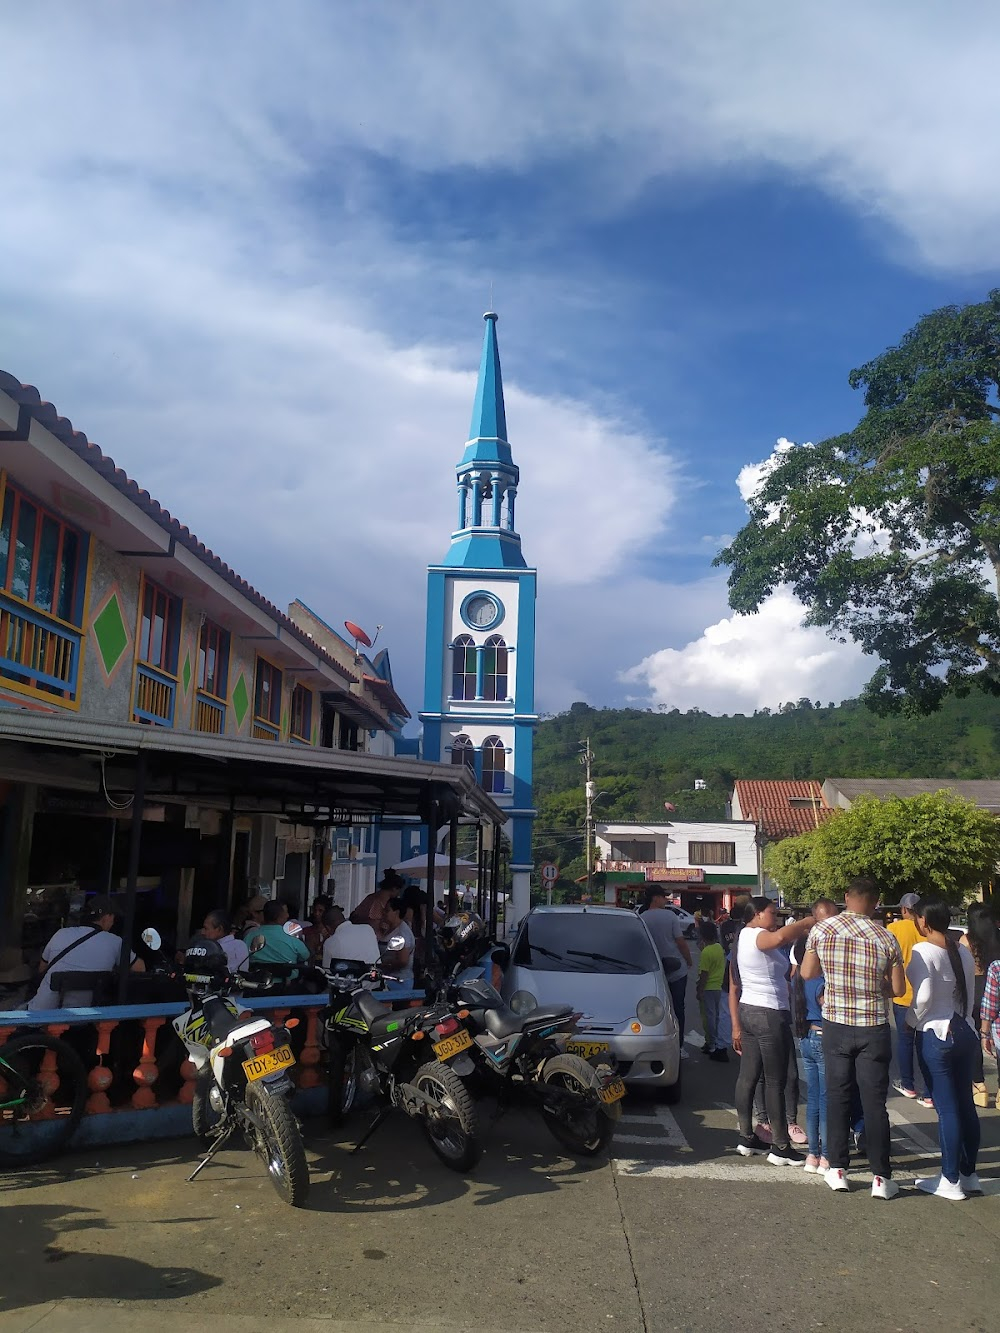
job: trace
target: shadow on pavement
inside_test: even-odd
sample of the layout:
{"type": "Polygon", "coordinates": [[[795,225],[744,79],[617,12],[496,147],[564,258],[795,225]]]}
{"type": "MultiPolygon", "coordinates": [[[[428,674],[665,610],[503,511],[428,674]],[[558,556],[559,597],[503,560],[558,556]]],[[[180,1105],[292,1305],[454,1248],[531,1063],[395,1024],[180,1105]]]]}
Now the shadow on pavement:
{"type": "Polygon", "coordinates": [[[311,1211],[340,1213],[398,1211],[445,1203],[470,1195],[475,1207],[497,1204],[512,1198],[554,1193],[573,1186],[582,1174],[608,1167],[608,1154],[578,1161],[568,1158],[551,1137],[539,1116],[513,1109],[493,1123],[484,1115],[484,1153],[478,1165],[468,1174],[456,1173],[442,1164],[428,1144],[419,1125],[400,1114],[389,1118],[365,1147],[355,1155],[351,1151],[370,1121],[366,1115],[356,1116],[340,1130],[322,1130],[315,1121],[308,1139],[314,1176],[307,1207],[311,1211]],[[316,1178],[329,1170],[329,1180],[316,1178]]]}
{"type": "Polygon", "coordinates": [[[111,1229],[105,1219],[94,1210],[61,1205],[27,1204],[7,1210],[0,1226],[0,1247],[4,1256],[4,1274],[0,1302],[0,1314],[43,1302],[77,1298],[100,1300],[165,1300],[191,1296],[220,1285],[220,1279],[187,1267],[159,1267],[126,1256],[75,1250],[65,1241],[72,1233],[111,1229]]]}

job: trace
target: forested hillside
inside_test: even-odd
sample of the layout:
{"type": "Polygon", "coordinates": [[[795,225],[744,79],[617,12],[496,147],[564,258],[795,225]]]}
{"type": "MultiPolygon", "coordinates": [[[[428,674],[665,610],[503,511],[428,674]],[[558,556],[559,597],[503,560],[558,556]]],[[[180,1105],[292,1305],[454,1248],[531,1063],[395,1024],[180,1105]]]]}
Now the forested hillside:
{"type": "Polygon", "coordinates": [[[589,737],[594,756],[593,773],[598,793],[606,793],[594,807],[595,819],[714,819],[724,817],[726,800],[735,778],[915,777],[988,778],[1000,775],[1000,700],[974,692],[964,699],[948,698],[937,713],[916,717],[877,717],[856,700],[823,707],[804,699],[773,712],[717,717],[701,712],[594,709],[581,703],[539,724],[535,750],[536,861],[554,860],[570,874],[583,851],[584,771],[579,761],[580,744],[589,737]],[[665,800],[676,806],[676,815],[664,814],[665,800]],[[706,782],[705,790],[694,790],[695,780],[706,782]]]}

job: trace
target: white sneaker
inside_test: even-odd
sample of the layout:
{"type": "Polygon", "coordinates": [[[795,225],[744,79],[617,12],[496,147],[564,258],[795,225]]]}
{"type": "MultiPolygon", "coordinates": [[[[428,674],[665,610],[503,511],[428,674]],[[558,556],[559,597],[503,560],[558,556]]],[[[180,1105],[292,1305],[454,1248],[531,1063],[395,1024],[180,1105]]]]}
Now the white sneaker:
{"type": "Polygon", "coordinates": [[[827,1184],[833,1191],[849,1191],[849,1186],[845,1168],[830,1168],[825,1174],[825,1180],[827,1184]]]}
{"type": "Polygon", "coordinates": [[[898,1183],[890,1178],[877,1175],[873,1177],[871,1192],[872,1198],[891,1199],[897,1196],[901,1190],[898,1183]]]}
{"type": "Polygon", "coordinates": [[[680,1052],[680,1060],[687,1060],[690,1058],[688,1053],[686,1049],[682,1045],[680,1052]]]}
{"type": "Polygon", "coordinates": [[[924,1192],[934,1196],[954,1201],[963,1201],[967,1197],[960,1182],[951,1182],[940,1175],[934,1178],[920,1178],[914,1181],[917,1188],[924,1192]]]}
{"type": "Polygon", "coordinates": [[[968,1175],[960,1175],[960,1188],[967,1194],[979,1194],[984,1193],[983,1187],[979,1179],[978,1174],[973,1173],[968,1175]]]}

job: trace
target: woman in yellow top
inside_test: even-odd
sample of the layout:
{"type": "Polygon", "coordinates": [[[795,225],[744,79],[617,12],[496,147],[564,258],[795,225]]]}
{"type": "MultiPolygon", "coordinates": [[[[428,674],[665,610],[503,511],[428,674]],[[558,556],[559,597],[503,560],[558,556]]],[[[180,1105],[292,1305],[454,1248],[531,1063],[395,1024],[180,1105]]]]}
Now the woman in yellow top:
{"type": "MultiPolygon", "coordinates": [[[[902,996],[893,999],[893,1010],[897,1034],[897,1060],[899,1080],[894,1086],[904,1097],[918,1099],[921,1105],[931,1106],[932,1102],[926,1094],[918,1095],[915,1083],[915,1029],[907,1024],[907,1015],[913,1000],[912,989],[907,981],[906,989],[902,996]]],[[[901,950],[904,970],[908,967],[913,947],[923,939],[917,927],[914,909],[920,904],[919,894],[908,892],[900,898],[901,918],[889,924],[888,929],[894,936],[901,950]]]]}

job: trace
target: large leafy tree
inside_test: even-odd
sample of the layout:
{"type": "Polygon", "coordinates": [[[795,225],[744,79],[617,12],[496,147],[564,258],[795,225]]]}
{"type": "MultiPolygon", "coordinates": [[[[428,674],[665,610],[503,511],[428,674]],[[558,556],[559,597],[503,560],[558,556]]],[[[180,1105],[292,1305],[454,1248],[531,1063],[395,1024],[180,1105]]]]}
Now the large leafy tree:
{"type": "Polygon", "coordinates": [[[737,612],[754,612],[779,585],[788,584],[807,608],[806,621],[845,641],[848,635],[881,662],[865,690],[865,702],[878,713],[935,711],[947,693],[965,694],[974,687],[1000,695],[1000,492],[1000,290],[978,305],[943,308],[921,319],[900,343],[850,374],[851,386],[864,389],[865,414],[855,430],[813,446],[792,447],[779,459],[749,503],[750,520],[715,562],[730,566],[730,603],[737,612]]]}
{"type": "Polygon", "coordinates": [[[1000,821],[971,803],[946,791],[885,800],[861,796],[848,811],[839,812],[815,829],[766,848],[765,868],[789,900],[807,901],[822,893],[840,898],[847,883],[859,874],[873,877],[882,887],[885,900],[892,902],[909,890],[958,902],[992,879],[1000,859],[1000,821]]]}

